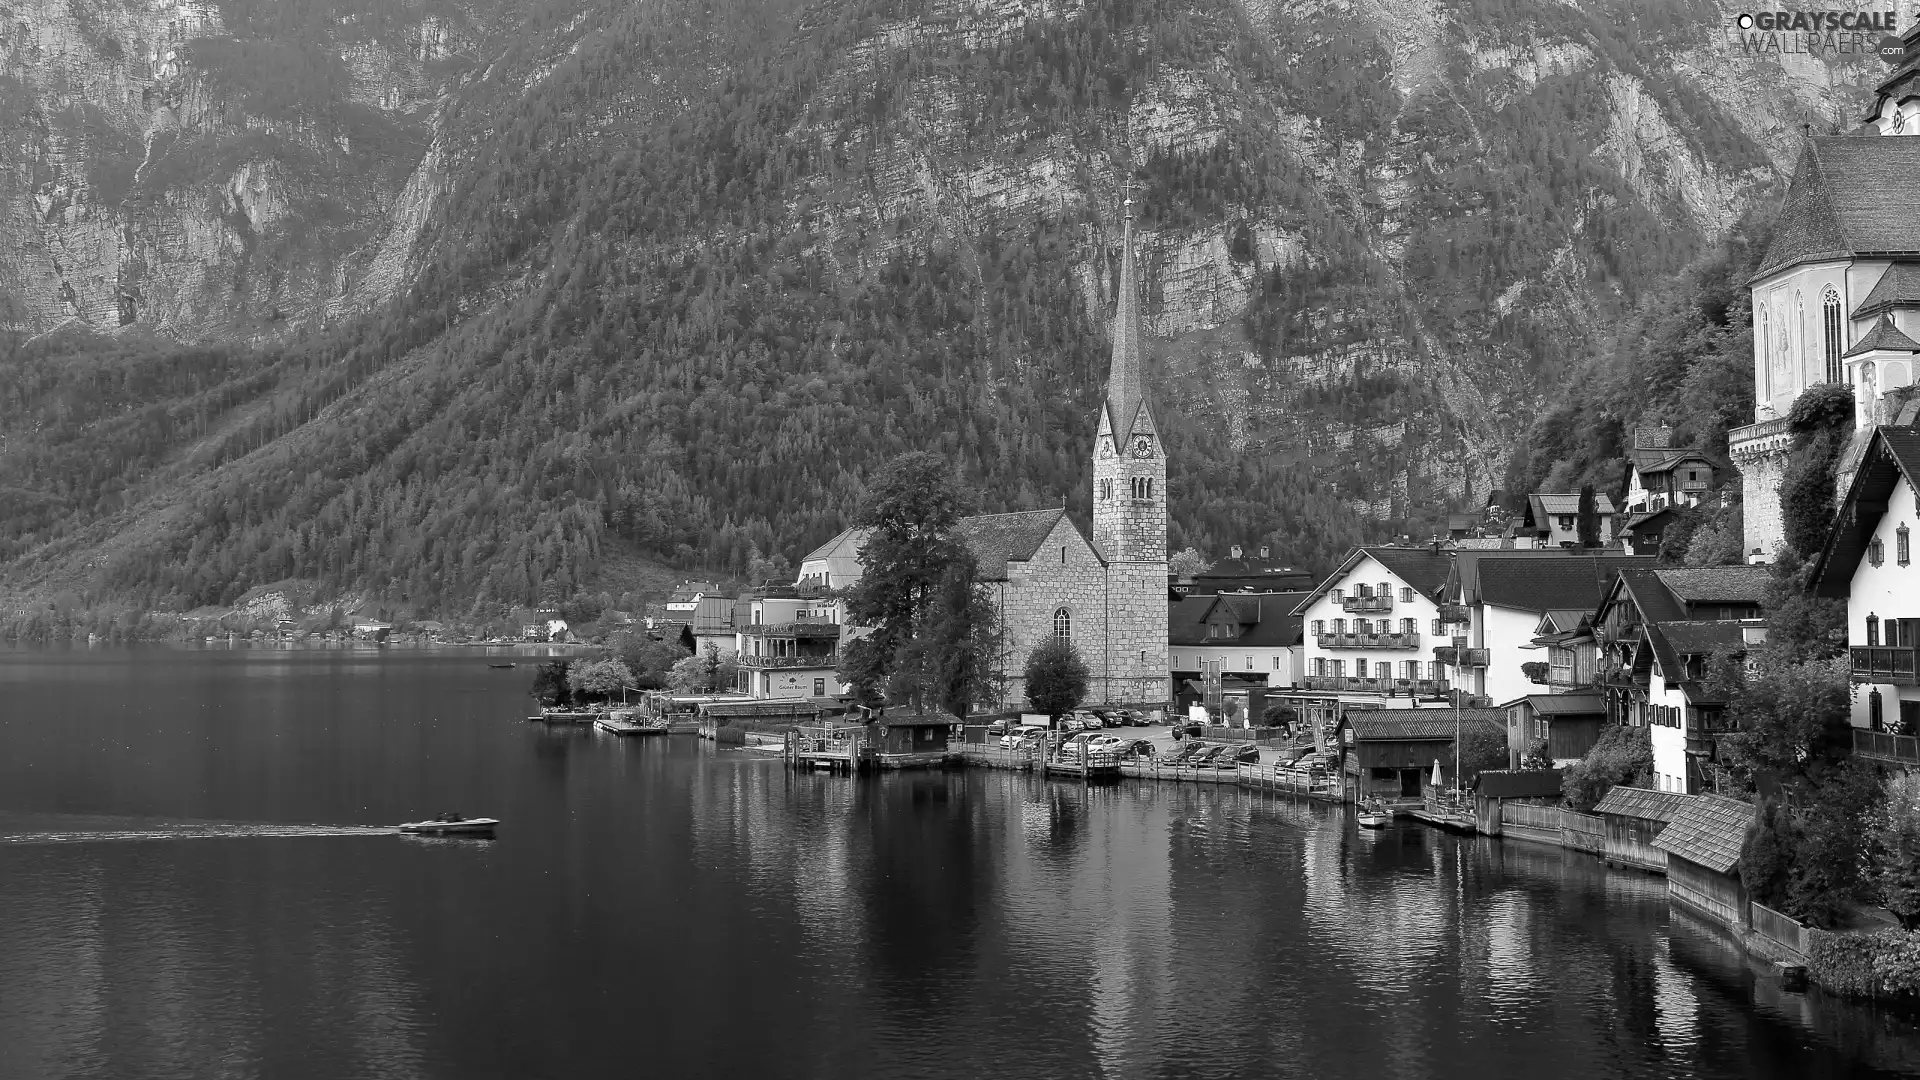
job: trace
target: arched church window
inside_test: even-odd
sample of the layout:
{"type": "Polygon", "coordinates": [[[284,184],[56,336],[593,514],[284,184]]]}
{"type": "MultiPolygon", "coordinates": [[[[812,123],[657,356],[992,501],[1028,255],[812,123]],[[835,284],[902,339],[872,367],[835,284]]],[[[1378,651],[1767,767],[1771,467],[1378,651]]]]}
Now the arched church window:
{"type": "Polygon", "coordinates": [[[1793,339],[1789,360],[1795,373],[1792,377],[1792,386],[1804,386],[1806,377],[1807,330],[1806,313],[1803,295],[1796,290],[1794,301],[1794,316],[1793,339]]]}
{"type": "Polygon", "coordinates": [[[1773,354],[1769,310],[1764,306],[1758,311],[1759,319],[1760,348],[1758,355],[1758,365],[1762,372],[1764,396],[1770,398],[1774,393],[1772,373],[1772,360],[1773,354]]]}
{"type": "Polygon", "coordinates": [[[1071,615],[1068,609],[1063,607],[1054,612],[1053,621],[1054,636],[1059,640],[1064,641],[1071,641],[1071,615]]]}
{"type": "Polygon", "coordinates": [[[1836,383],[1841,382],[1841,356],[1843,349],[1843,334],[1840,299],[1836,290],[1830,286],[1824,292],[1822,303],[1823,341],[1827,382],[1836,383]]]}
{"type": "Polygon", "coordinates": [[[1101,496],[1102,500],[1110,500],[1112,496],[1113,483],[1111,479],[1102,479],[1100,482],[1101,496]]]}

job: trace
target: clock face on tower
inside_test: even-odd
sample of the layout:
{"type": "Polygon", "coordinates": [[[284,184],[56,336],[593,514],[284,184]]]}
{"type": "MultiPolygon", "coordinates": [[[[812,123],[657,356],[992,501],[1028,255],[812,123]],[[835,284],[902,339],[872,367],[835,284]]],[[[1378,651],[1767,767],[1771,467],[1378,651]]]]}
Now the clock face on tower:
{"type": "Polygon", "coordinates": [[[1132,455],[1137,458],[1146,458],[1152,456],[1152,440],[1150,436],[1140,435],[1134,438],[1132,446],[1132,455]]]}

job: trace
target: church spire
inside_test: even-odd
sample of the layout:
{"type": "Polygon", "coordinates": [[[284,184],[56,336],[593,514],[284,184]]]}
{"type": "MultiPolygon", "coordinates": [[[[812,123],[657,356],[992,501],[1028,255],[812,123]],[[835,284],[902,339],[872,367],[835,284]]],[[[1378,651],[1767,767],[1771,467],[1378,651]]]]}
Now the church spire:
{"type": "Polygon", "coordinates": [[[1118,448],[1126,446],[1145,402],[1144,339],[1140,321],[1136,264],[1132,240],[1133,202],[1129,197],[1123,204],[1125,212],[1122,260],[1115,317],[1112,332],[1113,349],[1105,405],[1107,424],[1118,448]]]}

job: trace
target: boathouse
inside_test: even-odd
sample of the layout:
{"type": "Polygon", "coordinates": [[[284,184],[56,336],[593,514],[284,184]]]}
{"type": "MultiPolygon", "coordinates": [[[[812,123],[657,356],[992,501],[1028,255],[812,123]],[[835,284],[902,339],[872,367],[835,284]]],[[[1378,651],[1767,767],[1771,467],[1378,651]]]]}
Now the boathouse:
{"type": "Polygon", "coordinates": [[[1556,764],[1581,760],[1598,740],[1606,717],[1605,702],[1598,694],[1556,693],[1527,695],[1506,704],[1510,761],[1517,766],[1532,747],[1543,744],[1548,758],[1556,764]]]}
{"type": "Polygon", "coordinates": [[[1472,783],[1476,826],[1479,832],[1490,835],[1501,835],[1504,807],[1510,803],[1547,806],[1557,805],[1561,801],[1564,775],[1562,770],[1483,770],[1472,783]]]}
{"type": "Polygon", "coordinates": [[[934,713],[921,715],[885,716],[874,721],[870,743],[873,766],[884,769],[939,767],[947,758],[949,736],[960,721],[950,714],[934,713]]]}
{"type": "Polygon", "coordinates": [[[1747,925],[1748,897],[1738,872],[1743,842],[1756,813],[1752,805],[1718,796],[1703,794],[1690,797],[1676,809],[1667,826],[1652,840],[1653,847],[1666,853],[1670,902],[1686,907],[1730,928],[1741,929],[1747,925]]]}
{"type": "MultiPolygon", "coordinates": [[[[1423,790],[1437,761],[1444,781],[1443,786],[1451,787],[1454,763],[1452,746],[1456,731],[1456,711],[1448,709],[1354,711],[1341,720],[1339,741],[1345,759],[1343,766],[1350,790],[1358,800],[1424,801],[1423,790]]],[[[1464,734],[1479,728],[1491,729],[1496,738],[1504,736],[1504,713],[1489,709],[1459,709],[1458,724],[1464,734]]]]}
{"type": "Polygon", "coordinates": [[[1604,857],[1611,864],[1630,866],[1663,873],[1668,869],[1668,854],[1654,845],[1654,841],[1692,797],[1679,793],[1616,785],[1608,790],[1593,811],[1602,818],[1605,832],[1604,857]]]}

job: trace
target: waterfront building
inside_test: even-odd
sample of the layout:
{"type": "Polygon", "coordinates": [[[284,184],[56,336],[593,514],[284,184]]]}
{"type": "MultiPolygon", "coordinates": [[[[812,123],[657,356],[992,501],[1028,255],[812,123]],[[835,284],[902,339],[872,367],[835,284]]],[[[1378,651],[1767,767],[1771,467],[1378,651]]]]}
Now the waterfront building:
{"type": "Polygon", "coordinates": [[[750,591],[739,598],[742,620],[735,630],[734,654],[739,692],[755,698],[809,698],[823,701],[839,697],[845,690],[838,677],[840,651],[852,628],[844,626],[841,602],[816,588],[772,586],[750,591]]]}
{"type": "Polygon", "coordinates": [[[1212,676],[1234,676],[1268,688],[1292,688],[1298,680],[1303,646],[1302,617],[1294,612],[1307,592],[1227,592],[1188,596],[1169,604],[1168,645],[1172,676],[1177,686],[1182,680],[1204,680],[1212,676]]]}
{"type": "Polygon", "coordinates": [[[1515,769],[1533,746],[1541,745],[1556,767],[1563,767],[1581,760],[1598,740],[1606,721],[1605,703],[1598,693],[1529,694],[1505,704],[1510,767],[1515,769]]]}
{"type": "Polygon", "coordinates": [[[1352,710],[1339,722],[1337,739],[1348,789],[1359,800],[1378,799],[1388,802],[1420,801],[1437,764],[1444,788],[1454,786],[1455,767],[1453,746],[1457,729],[1466,738],[1476,730],[1503,732],[1505,719],[1500,710],[1471,708],[1461,709],[1406,711],[1352,710]]]}
{"type": "Polygon", "coordinates": [[[1616,784],[1609,788],[1592,812],[1602,818],[1605,831],[1605,857],[1611,862],[1666,873],[1668,863],[1667,853],[1652,843],[1690,800],[1689,796],[1673,792],[1657,791],[1616,784]]]}
{"type": "Polygon", "coordinates": [[[1887,420],[1885,394],[1913,383],[1920,330],[1920,214],[1920,149],[1913,92],[1920,75],[1920,25],[1906,32],[1907,59],[1881,84],[1862,134],[1806,139],[1760,269],[1749,281],[1753,315],[1755,423],[1729,431],[1730,454],[1743,476],[1745,547],[1754,557],[1770,558],[1785,536],[1777,498],[1792,440],[1786,424],[1793,404],[1810,386],[1843,382],[1855,388],[1857,436],[1843,460],[1843,474],[1850,474],[1868,431],[1887,420]]]}
{"type": "Polygon", "coordinates": [[[1815,571],[1815,587],[1822,596],[1846,599],[1852,680],[1861,690],[1854,695],[1852,722],[1856,729],[1920,736],[1920,591],[1920,570],[1913,565],[1913,534],[1920,529],[1920,505],[1915,496],[1920,477],[1920,430],[1880,426],[1872,434],[1815,571]]]}
{"type": "Polygon", "coordinates": [[[1673,809],[1670,821],[1652,840],[1652,846],[1666,854],[1670,902],[1690,909],[1729,928],[1744,928],[1749,922],[1748,896],[1738,872],[1744,840],[1755,814],[1754,805],[1714,795],[1695,795],[1673,809]]]}
{"type": "Polygon", "coordinates": [[[1304,623],[1302,690],[1347,703],[1395,708],[1413,708],[1420,700],[1445,701],[1450,684],[1434,649],[1453,642],[1442,634],[1438,599],[1451,566],[1451,554],[1434,547],[1396,547],[1391,545],[1354,547],[1338,568],[1302,600],[1297,610],[1304,623]]]}
{"type": "Polygon", "coordinates": [[[1717,760],[1715,738],[1727,729],[1723,718],[1726,701],[1706,687],[1707,667],[1718,654],[1734,659],[1745,654],[1746,626],[1736,621],[1675,621],[1646,623],[1644,647],[1636,655],[1636,666],[1644,662],[1644,714],[1651,738],[1656,787],[1661,791],[1691,794],[1710,789],[1706,769],[1717,760]]]}
{"type": "MultiPolygon", "coordinates": [[[[1006,687],[1005,705],[1024,701],[1024,665],[1034,649],[1049,639],[1074,642],[1091,671],[1087,705],[1165,705],[1172,697],[1168,649],[1167,460],[1147,391],[1146,352],[1129,203],[1123,240],[1109,379],[1097,419],[1092,462],[1093,510],[1091,536],[1059,508],[962,518],[955,531],[975,557],[998,614],[1005,648],[995,665],[996,680],[1006,687]]],[[[801,577],[839,590],[859,581],[866,530],[855,527],[834,537],[802,559],[801,577]]]]}

